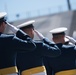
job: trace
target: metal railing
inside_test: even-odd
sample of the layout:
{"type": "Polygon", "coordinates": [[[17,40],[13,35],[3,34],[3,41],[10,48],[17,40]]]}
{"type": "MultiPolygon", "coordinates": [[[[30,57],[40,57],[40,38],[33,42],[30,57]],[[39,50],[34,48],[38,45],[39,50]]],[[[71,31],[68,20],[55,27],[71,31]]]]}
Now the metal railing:
{"type": "MultiPolygon", "coordinates": [[[[14,14],[8,14],[8,21],[13,21],[23,19],[28,19],[29,18],[42,16],[50,14],[54,14],[63,12],[68,11],[68,7],[65,5],[62,5],[54,7],[49,7],[47,8],[34,10],[25,12],[26,11],[14,14]]],[[[73,6],[71,7],[76,6],[76,3],[74,3],[73,6]]],[[[72,10],[75,10],[76,8],[76,7],[72,8],[72,10]]]]}

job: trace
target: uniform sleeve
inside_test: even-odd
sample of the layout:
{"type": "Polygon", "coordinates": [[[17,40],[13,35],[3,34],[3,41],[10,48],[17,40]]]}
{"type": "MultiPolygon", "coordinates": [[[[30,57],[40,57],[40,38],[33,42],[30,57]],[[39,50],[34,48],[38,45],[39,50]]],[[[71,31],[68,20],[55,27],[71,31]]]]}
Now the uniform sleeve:
{"type": "Polygon", "coordinates": [[[36,43],[37,50],[41,56],[45,56],[52,57],[59,56],[61,54],[61,50],[58,48],[53,47],[41,42],[39,43],[36,42],[35,45],[36,43]]]}
{"type": "Polygon", "coordinates": [[[44,38],[43,41],[45,44],[52,45],[52,47],[55,43],[51,41],[47,38],[44,38]]]}
{"type": "Polygon", "coordinates": [[[18,30],[18,32],[16,34],[17,37],[23,40],[31,40],[31,39],[26,33],[21,30],[18,30]]]}
{"type": "Polygon", "coordinates": [[[54,42],[52,42],[48,39],[47,38],[43,39],[44,44],[43,44],[44,47],[43,48],[44,48],[44,52],[43,52],[46,56],[48,55],[49,56],[50,55],[50,56],[59,56],[61,54],[61,50],[60,49],[62,47],[62,44],[60,43],[59,44],[56,44],[54,42]],[[48,52],[49,52],[49,55],[48,52]],[[45,49],[47,49],[45,50],[45,49]],[[52,53],[50,54],[50,53],[52,53]],[[47,51],[46,50],[47,50],[47,51]],[[46,53],[46,54],[45,53],[46,53]]]}
{"type": "Polygon", "coordinates": [[[19,31],[17,32],[15,38],[14,36],[13,40],[16,45],[15,47],[19,50],[21,49],[24,50],[30,50],[30,51],[35,49],[36,46],[32,39],[25,33],[21,30],[17,30],[19,31]]]}
{"type": "Polygon", "coordinates": [[[55,57],[55,56],[59,56],[61,54],[61,50],[57,47],[53,47],[48,45],[44,43],[43,42],[43,47],[42,51],[44,52],[42,52],[44,56],[55,57]]]}
{"type": "Polygon", "coordinates": [[[15,36],[14,36],[9,46],[14,50],[21,51],[31,51],[35,49],[36,47],[35,43],[30,39],[31,40],[24,40],[20,39],[15,36]]]}
{"type": "Polygon", "coordinates": [[[61,48],[62,47],[62,43],[58,43],[56,44],[48,39],[49,38],[47,38],[43,39],[43,41],[44,43],[53,47],[56,47],[61,48]]]}

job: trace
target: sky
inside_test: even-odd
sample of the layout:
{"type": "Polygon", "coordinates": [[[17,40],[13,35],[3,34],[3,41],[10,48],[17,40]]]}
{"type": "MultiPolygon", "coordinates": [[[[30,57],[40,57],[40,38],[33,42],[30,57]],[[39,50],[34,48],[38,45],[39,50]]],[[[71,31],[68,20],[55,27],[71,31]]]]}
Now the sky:
{"type": "MultiPolygon", "coordinates": [[[[13,21],[18,19],[29,18],[30,17],[43,15],[48,14],[52,14],[53,13],[67,11],[68,9],[67,4],[67,0],[1,0],[0,5],[0,12],[7,12],[8,20],[9,21],[13,21]]],[[[70,0],[71,6],[73,11],[74,10],[76,9],[76,0],[70,0]]]]}

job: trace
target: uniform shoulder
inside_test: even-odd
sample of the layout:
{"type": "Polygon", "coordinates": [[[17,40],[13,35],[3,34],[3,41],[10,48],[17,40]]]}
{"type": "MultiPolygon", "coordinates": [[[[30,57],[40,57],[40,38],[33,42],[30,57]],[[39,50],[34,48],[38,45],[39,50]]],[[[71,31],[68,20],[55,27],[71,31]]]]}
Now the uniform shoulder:
{"type": "Polygon", "coordinates": [[[7,37],[5,38],[14,37],[14,35],[12,34],[1,34],[1,37],[7,37]]]}
{"type": "Polygon", "coordinates": [[[76,46],[75,45],[71,45],[70,44],[66,45],[63,45],[62,48],[71,49],[76,49],[76,46]]]}

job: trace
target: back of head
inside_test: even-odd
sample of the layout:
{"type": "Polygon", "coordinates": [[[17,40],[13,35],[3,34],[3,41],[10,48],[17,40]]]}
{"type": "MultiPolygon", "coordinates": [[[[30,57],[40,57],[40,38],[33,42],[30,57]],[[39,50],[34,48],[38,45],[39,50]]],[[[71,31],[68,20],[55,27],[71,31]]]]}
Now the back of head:
{"type": "Polygon", "coordinates": [[[16,27],[19,28],[26,33],[33,39],[34,37],[34,31],[33,33],[34,28],[33,23],[36,21],[34,20],[30,20],[32,21],[28,21],[21,24],[16,27]]]}
{"type": "Polygon", "coordinates": [[[50,30],[50,34],[51,33],[53,37],[53,41],[56,43],[64,43],[65,41],[65,31],[68,29],[65,27],[59,27],[61,28],[56,28],[52,30],[50,30]]]}

